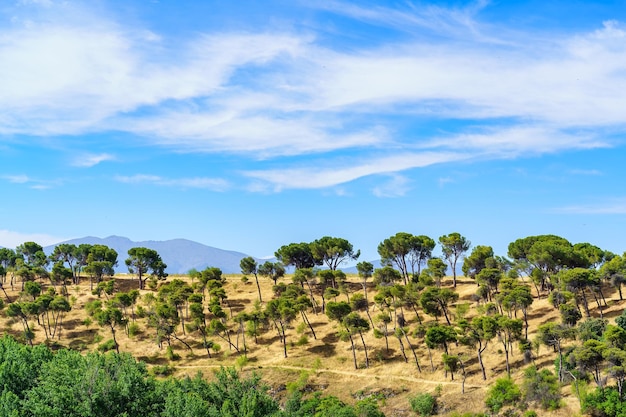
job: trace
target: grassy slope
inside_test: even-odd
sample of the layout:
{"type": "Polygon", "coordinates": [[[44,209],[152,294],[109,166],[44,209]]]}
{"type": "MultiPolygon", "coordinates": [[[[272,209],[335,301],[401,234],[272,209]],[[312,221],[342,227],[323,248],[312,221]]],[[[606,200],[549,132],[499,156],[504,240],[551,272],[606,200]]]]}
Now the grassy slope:
{"type": "MultiPolygon", "coordinates": [[[[461,395],[460,375],[453,382],[445,378],[441,360],[441,352],[432,351],[436,370],[431,373],[427,350],[422,340],[412,338],[412,344],[417,345],[418,357],[422,366],[422,373],[418,372],[407,347],[408,364],[402,360],[398,343],[393,337],[389,340],[391,352],[386,354],[384,339],[376,339],[371,332],[365,338],[370,355],[371,364],[369,369],[354,369],[350,344],[337,339],[335,324],[329,322],[325,315],[310,312],[309,317],[317,334],[317,341],[305,329],[309,342],[299,347],[294,344],[302,336],[295,331],[301,321],[299,317],[288,330],[288,358],[283,358],[282,347],[275,331],[271,330],[261,336],[257,345],[252,338],[247,338],[249,350],[247,363],[243,367],[244,372],[254,371],[261,374],[279,396],[287,394],[284,388],[286,382],[298,380],[306,371],[308,388],[337,396],[350,403],[359,395],[374,393],[385,394],[382,410],[389,416],[412,415],[407,398],[421,392],[434,392],[439,384],[442,389],[441,403],[445,413],[453,411],[484,411],[484,396],[488,384],[505,375],[504,355],[497,340],[491,343],[484,356],[488,377],[487,384],[482,379],[475,353],[461,346],[451,346],[451,354],[463,354],[469,368],[465,395],[461,395]]],[[[97,348],[97,340],[110,339],[110,332],[94,323],[88,326],[83,324],[86,314],[83,308],[87,301],[97,298],[89,292],[89,284],[70,287],[70,293],[74,298],[73,310],[65,317],[60,345],[88,351],[97,348]]],[[[192,375],[201,371],[210,378],[210,370],[218,367],[235,365],[239,355],[229,351],[227,344],[213,337],[222,347],[222,352],[209,360],[196,335],[183,338],[195,349],[192,355],[180,342],[172,345],[182,358],[174,363],[177,375],[192,375]]],[[[150,364],[166,364],[165,351],[158,348],[153,336],[154,332],[139,320],[143,333],[129,339],[123,331],[118,332],[119,348],[150,364]]],[[[251,308],[257,297],[257,289],[253,281],[244,284],[239,276],[227,276],[226,290],[234,313],[251,308]]],[[[559,321],[558,312],[543,298],[534,302],[530,310],[530,328],[529,339],[533,339],[537,326],[547,321],[559,321]]],[[[565,387],[565,407],[554,412],[541,414],[549,416],[570,416],[578,414],[578,400],[569,393],[569,387],[565,387]]],[[[604,310],[605,318],[614,319],[624,309],[624,302],[617,302],[617,295],[606,289],[609,307],[604,310]]],[[[461,296],[459,302],[468,302],[476,287],[473,281],[461,278],[457,290],[461,296]]],[[[535,361],[538,366],[553,369],[554,353],[542,346],[535,361]]],[[[2,316],[0,325],[5,332],[21,337],[22,327],[19,322],[2,316]]],[[[525,365],[516,345],[511,360],[514,378],[518,380],[525,365]]],[[[137,286],[137,282],[125,276],[118,276],[115,283],[119,290],[126,291],[137,286]]],[[[270,280],[261,280],[264,301],[272,297],[270,280]]],[[[12,301],[19,297],[19,283],[13,291],[7,283],[5,287],[12,301]]],[[[361,291],[357,277],[349,277],[352,291],[361,291]]],[[[37,336],[35,342],[44,342],[43,330],[34,323],[37,336]]],[[[364,352],[359,348],[357,358],[360,364],[364,364],[364,352]]],[[[411,325],[415,322],[414,313],[405,312],[411,325]]],[[[368,292],[371,301],[374,291],[372,287],[368,292]]],[[[476,315],[473,307],[467,316],[476,315]]],[[[422,314],[422,318],[428,321],[433,319],[422,314]]],[[[599,315],[594,307],[592,316],[599,315]]],[[[346,300],[344,294],[337,299],[346,300]]]]}

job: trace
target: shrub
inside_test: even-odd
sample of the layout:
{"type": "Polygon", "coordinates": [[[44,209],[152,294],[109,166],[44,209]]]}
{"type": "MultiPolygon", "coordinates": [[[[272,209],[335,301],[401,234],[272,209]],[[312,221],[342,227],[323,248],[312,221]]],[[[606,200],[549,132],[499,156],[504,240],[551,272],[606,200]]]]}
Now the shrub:
{"type": "Polygon", "coordinates": [[[168,376],[173,374],[176,368],[170,365],[155,365],[150,369],[150,373],[155,376],[168,376]]]}
{"type": "Polygon", "coordinates": [[[114,340],[112,339],[110,339],[105,342],[101,344],[98,346],[98,350],[101,352],[105,352],[113,350],[117,349],[116,348],[116,344],[114,340]]]}
{"type": "Polygon", "coordinates": [[[410,405],[412,410],[417,413],[422,417],[427,417],[432,415],[435,413],[436,405],[436,401],[435,397],[427,393],[423,393],[416,396],[410,399],[410,405]]]}
{"type": "Polygon", "coordinates": [[[547,369],[539,371],[533,365],[525,370],[524,375],[523,389],[524,395],[524,401],[528,403],[535,403],[545,410],[554,410],[560,407],[561,396],[559,383],[557,377],[547,369]]]}
{"type": "Polygon", "coordinates": [[[180,355],[174,352],[170,345],[166,349],[166,358],[171,361],[175,361],[180,359],[180,355]]]}
{"type": "Polygon", "coordinates": [[[622,416],[626,415],[626,402],[622,401],[616,388],[614,387],[609,387],[604,389],[598,388],[592,393],[587,394],[583,399],[581,409],[582,412],[593,416],[614,417],[622,416]]]}
{"type": "Polygon", "coordinates": [[[497,380],[495,384],[489,389],[485,402],[488,408],[494,413],[498,413],[503,406],[516,404],[521,399],[521,393],[519,387],[509,378],[502,378],[497,380]]]}
{"type": "Polygon", "coordinates": [[[140,326],[135,322],[133,322],[128,325],[128,333],[130,337],[134,337],[138,334],[141,333],[140,326]]]}
{"type": "Polygon", "coordinates": [[[240,369],[247,365],[249,362],[249,360],[247,356],[246,355],[242,355],[237,358],[235,362],[236,366],[240,369]]]}

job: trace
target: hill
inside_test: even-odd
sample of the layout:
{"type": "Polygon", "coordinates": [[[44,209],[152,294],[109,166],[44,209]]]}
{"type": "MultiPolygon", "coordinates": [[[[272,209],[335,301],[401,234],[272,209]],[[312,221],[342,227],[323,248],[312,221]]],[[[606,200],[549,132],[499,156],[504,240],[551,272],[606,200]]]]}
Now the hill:
{"type": "Polygon", "coordinates": [[[163,241],[142,241],[136,242],[122,236],[112,236],[101,238],[89,236],[70,240],[51,245],[44,248],[45,254],[50,254],[56,246],[63,243],[79,245],[84,244],[100,244],[105,245],[117,251],[119,265],[118,272],[126,272],[125,260],[129,249],[133,247],[146,247],[157,251],[168,266],[167,272],[171,274],[183,274],[192,269],[202,270],[208,266],[217,267],[227,274],[240,273],[240,260],[250,255],[239,252],[220,249],[185,239],[175,239],[163,241]]]}

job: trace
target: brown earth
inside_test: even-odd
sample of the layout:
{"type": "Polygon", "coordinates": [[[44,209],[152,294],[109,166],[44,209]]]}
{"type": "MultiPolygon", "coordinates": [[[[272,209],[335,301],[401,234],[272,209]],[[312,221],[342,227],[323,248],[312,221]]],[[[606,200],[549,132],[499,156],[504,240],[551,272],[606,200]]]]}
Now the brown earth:
{"type": "MultiPolygon", "coordinates": [[[[330,323],[326,315],[310,312],[308,316],[317,334],[317,339],[313,339],[308,328],[301,325],[302,320],[298,317],[287,331],[288,357],[283,358],[283,348],[275,330],[270,329],[259,337],[257,345],[251,337],[246,338],[248,349],[247,360],[241,358],[242,354],[229,350],[227,343],[213,337],[221,346],[221,351],[209,360],[198,336],[182,335],[179,327],[177,334],[192,346],[193,352],[177,341],[171,345],[182,358],[169,364],[175,367],[175,376],[194,375],[200,371],[208,378],[212,378],[212,371],[222,366],[238,366],[245,374],[256,372],[270,385],[272,394],[283,400],[287,393],[287,384],[299,381],[306,392],[321,391],[326,395],[334,395],[349,403],[374,394],[386,416],[411,416],[409,398],[419,393],[434,393],[440,391],[438,416],[457,412],[485,412],[484,399],[488,386],[498,378],[506,376],[505,360],[501,344],[496,340],[492,341],[483,356],[487,371],[487,381],[483,381],[475,353],[462,346],[450,346],[451,354],[461,355],[466,364],[465,394],[462,394],[461,375],[455,375],[454,382],[444,375],[440,351],[433,351],[434,373],[431,369],[427,349],[422,338],[412,338],[410,342],[416,346],[422,372],[418,371],[407,345],[408,364],[404,362],[396,338],[389,337],[390,353],[385,353],[385,339],[376,339],[371,331],[365,337],[370,359],[370,369],[364,369],[365,359],[362,345],[356,340],[359,369],[354,369],[350,343],[338,340],[336,324],[330,323]],[[295,343],[306,335],[306,342],[295,343]]],[[[102,341],[112,338],[109,330],[98,326],[96,322],[86,323],[87,314],[83,308],[86,302],[96,299],[86,283],[68,288],[74,309],[64,318],[62,333],[57,345],[84,351],[95,350],[102,341]]],[[[121,352],[127,352],[151,366],[168,364],[164,348],[160,349],[154,339],[154,330],[147,327],[144,320],[138,319],[141,333],[131,338],[121,330],[116,333],[121,352]]],[[[225,287],[233,313],[251,309],[258,296],[254,278],[245,284],[239,275],[228,275],[225,287]]],[[[529,311],[529,339],[533,339],[537,326],[548,321],[559,321],[559,314],[544,298],[535,300],[529,311]]],[[[565,386],[563,408],[552,412],[540,411],[539,415],[557,417],[579,415],[579,401],[565,386]]],[[[612,320],[621,313],[625,304],[607,287],[605,291],[609,306],[603,309],[604,317],[612,320]]],[[[535,357],[536,366],[554,370],[555,353],[545,347],[541,347],[535,357]]],[[[470,302],[470,296],[476,291],[476,284],[472,280],[460,278],[456,291],[460,294],[459,303],[470,302]]],[[[4,332],[23,339],[21,322],[3,315],[0,325],[4,332]]],[[[515,345],[511,359],[512,377],[520,381],[523,369],[528,366],[515,345]]],[[[119,275],[115,277],[117,291],[125,291],[137,287],[138,283],[131,276],[119,275]]],[[[260,277],[263,300],[272,298],[272,281],[260,277]]],[[[20,298],[19,283],[12,290],[7,282],[4,286],[11,301],[20,298]]],[[[35,343],[45,342],[44,332],[36,322],[31,324],[36,333],[35,343]]],[[[348,276],[352,293],[362,290],[357,276],[348,276]]],[[[405,311],[410,326],[417,322],[414,313],[405,311]]],[[[599,317],[599,310],[591,299],[592,316],[599,317]]],[[[419,310],[424,323],[434,320],[419,310]]],[[[367,295],[372,300],[375,290],[371,284],[367,295]]],[[[474,302],[467,316],[477,315],[474,302]]],[[[188,280],[185,276],[171,276],[169,280],[176,278],[188,280]]],[[[450,287],[452,281],[448,279],[443,285],[450,287]]],[[[290,277],[285,277],[284,282],[290,282],[290,277]]],[[[342,294],[337,300],[347,299],[342,294]]]]}

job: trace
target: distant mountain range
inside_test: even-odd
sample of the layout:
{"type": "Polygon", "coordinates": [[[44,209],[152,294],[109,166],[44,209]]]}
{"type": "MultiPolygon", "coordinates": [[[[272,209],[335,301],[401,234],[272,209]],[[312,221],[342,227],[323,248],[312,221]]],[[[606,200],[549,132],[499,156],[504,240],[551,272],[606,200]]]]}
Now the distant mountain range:
{"type": "MultiPolygon", "coordinates": [[[[64,243],[79,245],[84,244],[102,244],[114,249],[118,254],[118,272],[127,272],[125,261],[129,249],[135,247],[144,247],[156,250],[167,265],[166,271],[170,274],[185,274],[191,269],[202,270],[209,266],[220,268],[224,274],[241,273],[240,264],[241,259],[250,255],[238,252],[220,249],[208,246],[187,239],[177,239],[162,241],[147,241],[135,242],[125,237],[111,236],[104,238],[93,237],[89,236],[57,243],[44,248],[45,254],[50,254],[57,245],[64,243]]],[[[255,258],[260,264],[266,260],[255,258]]]]}

